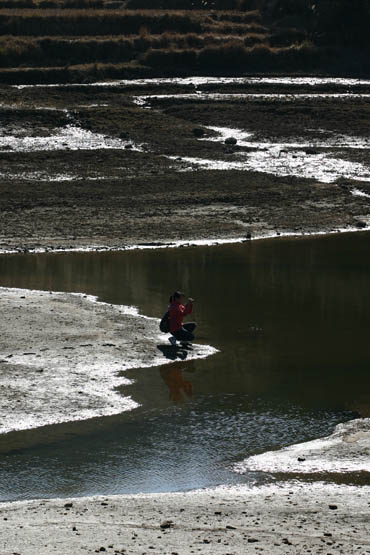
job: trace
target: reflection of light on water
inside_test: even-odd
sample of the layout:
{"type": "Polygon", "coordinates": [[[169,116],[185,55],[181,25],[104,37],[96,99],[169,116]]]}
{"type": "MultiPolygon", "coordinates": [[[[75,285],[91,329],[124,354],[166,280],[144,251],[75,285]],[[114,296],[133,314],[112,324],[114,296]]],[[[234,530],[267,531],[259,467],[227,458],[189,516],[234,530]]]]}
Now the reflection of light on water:
{"type": "Polygon", "coordinates": [[[68,87],[113,87],[152,86],[153,84],[164,85],[181,85],[185,86],[190,85],[198,86],[210,84],[215,85],[249,85],[262,85],[266,84],[271,85],[311,86],[309,87],[322,86],[349,86],[353,87],[366,85],[370,87],[370,80],[350,78],[343,78],[301,77],[291,77],[287,76],[277,77],[218,77],[196,76],[198,77],[172,78],[127,79],[122,80],[104,81],[92,83],[58,84],[14,85],[12,86],[19,89],[40,87],[43,88],[68,87]]]}
{"type": "Polygon", "coordinates": [[[92,132],[72,125],[67,125],[66,127],[55,130],[54,135],[33,137],[29,136],[4,135],[0,137],[0,150],[4,152],[23,152],[42,151],[65,150],[86,150],[109,149],[123,149],[130,144],[131,150],[142,151],[142,147],[117,138],[111,138],[101,134],[92,132]]]}
{"type": "Polygon", "coordinates": [[[370,94],[366,93],[296,93],[292,94],[278,93],[207,93],[197,92],[197,93],[140,95],[133,97],[133,101],[139,105],[143,105],[153,100],[165,100],[169,99],[201,102],[220,101],[224,102],[229,101],[276,101],[293,102],[297,100],[338,99],[348,100],[355,99],[365,99],[370,98],[370,94]]]}
{"type": "Polygon", "coordinates": [[[365,85],[370,86],[370,80],[349,78],[332,78],[310,77],[204,77],[173,78],[163,78],[126,80],[107,82],[98,82],[94,85],[101,86],[125,86],[140,85],[144,86],[156,83],[163,85],[167,84],[172,85],[205,85],[210,84],[215,85],[220,84],[233,85],[252,84],[262,85],[267,84],[276,85],[319,86],[361,86],[365,85]]]}
{"type": "Polygon", "coordinates": [[[364,192],[357,188],[355,188],[351,190],[351,194],[355,196],[370,198],[370,194],[364,192]]]}

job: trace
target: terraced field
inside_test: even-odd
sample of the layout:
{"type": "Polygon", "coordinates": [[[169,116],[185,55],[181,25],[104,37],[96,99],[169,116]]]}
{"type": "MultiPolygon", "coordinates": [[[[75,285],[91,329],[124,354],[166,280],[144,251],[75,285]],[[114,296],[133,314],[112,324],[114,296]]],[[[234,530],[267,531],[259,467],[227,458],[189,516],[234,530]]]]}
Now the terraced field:
{"type": "Polygon", "coordinates": [[[307,31],[296,28],[280,27],[265,18],[260,10],[138,10],[126,9],[124,2],[100,2],[98,9],[93,2],[85,4],[85,8],[69,8],[67,3],[53,2],[35,3],[31,0],[27,3],[13,2],[11,9],[8,2],[0,2],[0,78],[3,83],[69,82],[102,78],[119,78],[139,76],[180,75],[212,73],[233,74],[260,71],[281,71],[306,69],[313,70],[318,62],[318,51],[310,41],[307,31]]]}

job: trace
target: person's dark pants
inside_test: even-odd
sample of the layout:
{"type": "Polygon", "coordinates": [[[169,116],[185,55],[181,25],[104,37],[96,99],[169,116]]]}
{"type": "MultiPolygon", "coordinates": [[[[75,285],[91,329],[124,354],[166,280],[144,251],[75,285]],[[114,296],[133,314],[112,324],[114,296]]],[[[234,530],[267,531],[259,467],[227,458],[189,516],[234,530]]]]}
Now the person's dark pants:
{"type": "Polygon", "coordinates": [[[172,335],[176,338],[176,340],[184,342],[189,342],[193,341],[195,337],[193,333],[196,327],[196,323],[185,323],[180,330],[175,331],[172,335]]]}

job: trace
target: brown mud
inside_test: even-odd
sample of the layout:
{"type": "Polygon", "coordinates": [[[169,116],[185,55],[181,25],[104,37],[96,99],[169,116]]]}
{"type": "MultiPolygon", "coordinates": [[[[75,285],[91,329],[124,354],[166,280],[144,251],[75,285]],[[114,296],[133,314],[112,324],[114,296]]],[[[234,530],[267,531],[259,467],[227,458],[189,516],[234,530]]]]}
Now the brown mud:
{"type": "MultiPolygon", "coordinates": [[[[279,233],[313,233],[365,227],[370,219],[370,198],[351,195],[351,189],[358,188],[370,194],[370,182],[347,178],[328,183],[292,175],[280,176],[261,171],[207,170],[190,165],[182,159],[187,157],[228,162],[250,151],[250,147],[200,140],[194,133],[194,128],[203,128],[205,138],[215,134],[205,126],[222,126],[252,131],[256,141],[282,141],[329,136],[333,134],[366,139],[370,122],[370,100],[367,96],[311,98],[297,96],[288,103],[286,98],[235,98],[227,101],[208,99],[200,101],[184,98],[150,99],[149,103],[138,104],[138,96],[194,92],[194,85],[149,85],[144,88],[133,83],[131,87],[64,86],[58,87],[0,88],[0,123],[2,130],[0,149],[0,250],[100,247],[121,248],[142,243],[234,238],[279,233]],[[119,148],[100,146],[87,149],[84,136],[77,146],[64,145],[46,150],[32,148],[21,152],[15,147],[7,147],[3,141],[7,137],[47,137],[63,130],[68,126],[123,143],[119,148]]],[[[198,92],[247,93],[288,93],[285,85],[211,85],[198,87],[198,92]]],[[[335,146],[306,149],[308,155],[324,153],[342,160],[367,164],[369,150],[335,146]]],[[[294,93],[312,92],[312,87],[303,86],[294,93]]],[[[369,93],[370,87],[363,86],[359,91],[369,93]]],[[[351,92],[349,86],[334,90],[351,92]]]]}

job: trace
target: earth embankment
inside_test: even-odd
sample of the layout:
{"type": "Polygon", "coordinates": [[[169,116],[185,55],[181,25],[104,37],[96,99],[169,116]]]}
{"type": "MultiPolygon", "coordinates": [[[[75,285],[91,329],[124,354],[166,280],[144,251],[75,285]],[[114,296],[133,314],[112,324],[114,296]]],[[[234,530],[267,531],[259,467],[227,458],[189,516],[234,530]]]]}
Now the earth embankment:
{"type": "Polygon", "coordinates": [[[369,75],[368,8],[364,1],[354,9],[352,5],[341,6],[333,0],[323,0],[319,2],[253,1],[192,3],[192,8],[185,2],[150,2],[94,0],[43,0],[20,0],[13,2],[2,0],[0,6],[0,76],[2,83],[46,83],[91,81],[100,78],[114,78],[204,74],[213,75],[227,74],[238,75],[255,72],[284,73],[318,72],[341,75],[369,75]]]}

